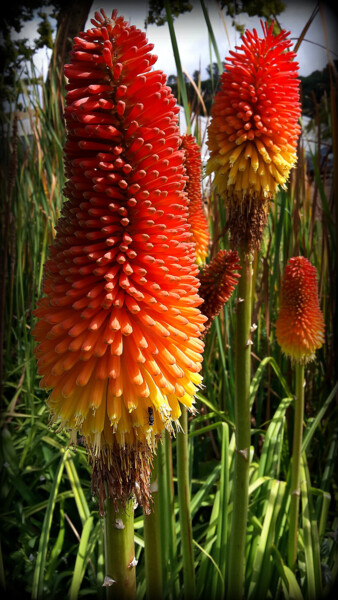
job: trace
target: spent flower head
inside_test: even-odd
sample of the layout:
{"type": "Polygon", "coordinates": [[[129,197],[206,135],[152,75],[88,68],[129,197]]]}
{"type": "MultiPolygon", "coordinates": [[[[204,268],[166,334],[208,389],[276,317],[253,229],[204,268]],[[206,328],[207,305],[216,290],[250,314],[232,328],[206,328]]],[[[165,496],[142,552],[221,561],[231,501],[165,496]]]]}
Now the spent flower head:
{"type": "Polygon", "coordinates": [[[240,275],[237,271],[241,269],[240,264],[240,260],[237,252],[230,250],[220,250],[216,256],[202,269],[199,275],[200,284],[199,294],[203,299],[202,311],[207,318],[204,335],[209,330],[215,317],[219,314],[221,309],[231,296],[238,282],[240,275]]]}

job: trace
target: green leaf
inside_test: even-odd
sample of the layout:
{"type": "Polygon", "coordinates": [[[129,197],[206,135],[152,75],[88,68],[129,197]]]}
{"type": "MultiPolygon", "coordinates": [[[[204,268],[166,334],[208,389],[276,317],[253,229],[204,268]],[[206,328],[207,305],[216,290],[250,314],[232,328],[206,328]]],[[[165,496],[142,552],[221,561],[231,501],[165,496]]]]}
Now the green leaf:
{"type": "Polygon", "coordinates": [[[330,404],[335,397],[338,389],[338,383],[337,383],[328,397],[312,422],[309,428],[306,429],[303,438],[302,448],[302,452],[306,452],[315,432],[316,429],[323,418],[330,404]]]}
{"type": "Polygon", "coordinates": [[[285,597],[288,600],[303,600],[303,596],[295,575],[291,569],[284,563],[280,554],[274,545],[270,548],[274,559],[274,563],[276,566],[282,581],[282,585],[285,597]]]}
{"type": "Polygon", "coordinates": [[[269,498],[266,504],[265,515],[261,532],[255,554],[253,566],[253,570],[249,587],[248,598],[266,598],[270,583],[271,573],[271,548],[275,541],[274,535],[275,533],[275,527],[280,508],[285,487],[285,483],[274,480],[272,480],[269,498]]]}
{"type": "Polygon", "coordinates": [[[62,476],[66,458],[68,455],[68,450],[63,452],[57,471],[56,471],[43,523],[35,568],[33,577],[32,594],[32,600],[37,600],[43,597],[44,593],[44,582],[46,559],[47,555],[50,532],[58,490],[62,476]]]}
{"type": "Polygon", "coordinates": [[[258,476],[268,475],[278,477],[283,438],[285,415],[287,409],[293,401],[293,398],[289,397],[283,399],[280,403],[272,419],[266,432],[258,469],[258,476]]]}
{"type": "Polygon", "coordinates": [[[301,462],[301,492],[302,514],[302,525],[304,542],[304,546],[306,570],[306,576],[307,598],[310,600],[315,600],[322,597],[322,584],[321,573],[320,552],[318,526],[312,500],[310,477],[307,465],[305,453],[302,453],[301,462]]]}
{"type": "Polygon", "coordinates": [[[74,462],[70,453],[65,463],[67,474],[69,479],[76,503],[80,518],[83,526],[90,516],[90,512],[80,480],[74,462]]]}
{"type": "Polygon", "coordinates": [[[263,377],[264,370],[269,363],[275,372],[275,373],[287,396],[292,398],[293,396],[290,391],[286,381],[281,372],[275,360],[272,356],[268,356],[263,359],[260,363],[251,382],[250,387],[250,406],[252,407],[256,393],[263,377]]]}
{"type": "Polygon", "coordinates": [[[70,600],[77,600],[79,592],[83,579],[88,561],[92,553],[95,544],[98,538],[98,528],[102,532],[101,523],[98,523],[95,530],[92,535],[93,523],[94,519],[93,516],[89,516],[86,520],[84,524],[78,549],[69,595],[70,600]]]}

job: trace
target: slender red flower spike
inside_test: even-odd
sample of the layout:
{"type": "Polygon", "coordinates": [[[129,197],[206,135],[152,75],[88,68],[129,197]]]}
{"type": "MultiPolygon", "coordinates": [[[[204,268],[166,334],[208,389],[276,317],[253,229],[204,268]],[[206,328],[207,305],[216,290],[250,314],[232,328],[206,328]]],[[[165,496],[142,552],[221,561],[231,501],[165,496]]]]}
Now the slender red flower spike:
{"type": "Polygon", "coordinates": [[[279,186],[285,187],[291,168],[296,164],[296,147],[300,129],[298,121],[300,115],[299,84],[297,77],[298,64],[294,61],[296,54],[289,50],[291,42],[288,38],[289,33],[283,30],[277,36],[273,35],[273,27],[262,23],[263,37],[259,37],[256,30],[244,32],[241,46],[236,47],[236,51],[231,51],[221,78],[221,86],[212,108],[212,118],[208,132],[208,144],[211,152],[206,171],[214,174],[214,185],[220,195],[224,196],[229,208],[229,223],[234,241],[239,244],[243,239],[249,248],[258,247],[264,229],[269,202],[274,196],[279,186]]]}
{"type": "Polygon", "coordinates": [[[198,265],[203,265],[208,254],[209,236],[209,232],[208,223],[203,209],[203,205],[201,187],[201,156],[200,149],[193,135],[182,135],[182,148],[184,149],[185,163],[187,178],[186,190],[188,195],[189,203],[189,215],[188,219],[190,223],[193,236],[196,246],[196,259],[198,265]]]}
{"type": "Polygon", "coordinates": [[[238,282],[240,274],[236,272],[240,269],[240,260],[237,252],[230,250],[220,250],[216,256],[209,264],[205,265],[199,276],[200,284],[199,295],[203,298],[204,302],[202,307],[203,313],[208,319],[205,325],[205,334],[209,329],[214,319],[219,313],[224,304],[228,301],[238,282]]]}
{"type": "Polygon", "coordinates": [[[283,352],[295,362],[303,364],[313,359],[315,355],[315,350],[321,347],[324,341],[324,320],[319,304],[317,285],[317,271],[306,258],[299,256],[290,259],[285,269],[281,291],[281,304],[279,313],[276,323],[276,332],[277,340],[283,352]]]}
{"type": "Polygon", "coordinates": [[[84,437],[93,467],[93,488],[98,490],[102,509],[105,481],[111,497],[124,501],[134,492],[139,503],[147,507],[149,492],[149,471],[152,453],[164,426],[170,431],[180,415],[180,403],[192,410],[196,390],[200,383],[203,343],[200,338],[205,318],[198,308],[202,301],[198,294],[198,268],[195,261],[195,246],[188,221],[188,198],[184,189],[186,181],[177,116],[179,109],[161,71],[150,71],[156,60],[144,33],[128,23],[114,11],[109,19],[102,9],[92,21],[93,27],[74,39],[71,63],[65,66],[67,139],[65,144],[66,198],[48,260],[44,268],[43,296],[35,313],[38,319],[34,334],[38,344],[36,350],[42,387],[52,389],[48,403],[55,420],[84,437]]]}

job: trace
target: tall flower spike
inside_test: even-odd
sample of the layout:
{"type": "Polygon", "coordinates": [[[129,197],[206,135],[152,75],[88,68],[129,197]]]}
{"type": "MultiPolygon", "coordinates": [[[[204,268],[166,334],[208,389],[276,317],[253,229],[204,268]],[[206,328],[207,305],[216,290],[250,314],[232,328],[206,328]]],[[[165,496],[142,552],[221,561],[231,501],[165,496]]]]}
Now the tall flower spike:
{"type": "Polygon", "coordinates": [[[200,149],[193,135],[182,135],[182,147],[184,151],[187,180],[186,189],[189,201],[189,214],[188,219],[190,223],[193,236],[196,246],[196,259],[198,265],[202,265],[205,261],[208,254],[209,238],[209,232],[208,223],[203,209],[203,205],[201,187],[201,154],[200,149]]]}
{"type": "Polygon", "coordinates": [[[70,430],[77,430],[85,439],[93,469],[93,488],[98,491],[102,510],[106,481],[110,496],[123,502],[134,493],[139,503],[147,507],[149,492],[149,474],[152,452],[164,427],[170,431],[180,415],[180,403],[192,411],[196,389],[200,385],[203,344],[200,338],[205,318],[198,308],[202,301],[199,297],[195,249],[188,221],[188,204],[177,114],[179,109],[161,71],[150,71],[156,60],[144,33],[127,23],[115,11],[109,19],[102,9],[92,21],[93,28],[75,38],[70,65],[65,65],[67,138],[65,146],[66,198],[48,260],[44,268],[43,296],[35,313],[38,319],[34,334],[38,344],[36,350],[42,387],[52,389],[48,402],[53,417],[70,430]]]}
{"type": "Polygon", "coordinates": [[[296,164],[296,147],[300,129],[298,121],[300,115],[299,86],[297,75],[298,64],[294,61],[295,53],[287,50],[291,45],[287,32],[283,30],[275,37],[273,33],[273,23],[270,27],[262,23],[264,37],[260,38],[255,30],[246,32],[242,38],[242,45],[231,51],[221,78],[221,87],[215,98],[211,113],[212,117],[208,132],[208,141],[210,156],[207,167],[207,174],[214,173],[214,186],[221,196],[225,197],[228,208],[228,222],[233,242],[236,246],[242,244],[250,250],[259,247],[267,217],[269,203],[279,186],[285,187],[291,168],[296,164]]]}
{"type": "Polygon", "coordinates": [[[299,256],[290,259],[285,269],[281,289],[281,305],[276,324],[276,332],[277,340],[283,352],[295,363],[304,364],[313,359],[315,355],[315,350],[321,347],[324,341],[324,320],[319,304],[317,285],[317,271],[306,258],[299,256]]]}
{"type": "Polygon", "coordinates": [[[200,283],[201,283],[199,293],[204,302],[202,307],[203,313],[208,319],[205,325],[205,333],[209,330],[215,317],[219,314],[222,307],[230,298],[238,282],[240,275],[236,272],[241,268],[238,253],[235,251],[220,250],[216,256],[209,264],[205,265],[199,275],[200,283]]]}

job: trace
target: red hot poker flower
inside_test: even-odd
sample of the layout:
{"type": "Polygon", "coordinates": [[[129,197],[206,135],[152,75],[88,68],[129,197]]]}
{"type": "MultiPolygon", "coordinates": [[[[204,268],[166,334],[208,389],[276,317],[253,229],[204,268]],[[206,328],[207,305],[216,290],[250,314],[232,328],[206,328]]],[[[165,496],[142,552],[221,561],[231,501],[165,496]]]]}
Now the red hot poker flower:
{"type": "Polygon", "coordinates": [[[219,313],[224,304],[229,300],[238,282],[240,275],[236,272],[241,268],[238,253],[235,251],[220,250],[216,256],[209,264],[205,265],[199,276],[201,284],[199,292],[204,301],[202,307],[203,313],[208,319],[205,325],[205,334],[209,329],[214,319],[219,313]]]}
{"type": "Polygon", "coordinates": [[[38,343],[36,351],[42,387],[52,389],[48,402],[52,413],[66,427],[84,436],[94,468],[93,483],[104,499],[104,481],[108,481],[111,496],[124,500],[134,493],[141,504],[147,505],[151,454],[164,427],[170,430],[180,415],[180,403],[192,410],[196,390],[200,383],[203,344],[200,338],[205,318],[198,308],[202,301],[199,297],[195,249],[188,221],[188,199],[184,189],[186,181],[177,114],[179,109],[161,71],[150,71],[156,60],[144,33],[127,23],[115,11],[109,19],[102,9],[92,21],[93,28],[75,38],[70,65],[65,65],[67,138],[65,146],[66,198],[48,260],[44,268],[43,296],[35,313],[38,319],[34,334],[38,343]]]}
{"type": "Polygon", "coordinates": [[[299,256],[290,259],[285,269],[281,291],[281,304],[279,313],[276,323],[276,332],[277,340],[283,352],[295,362],[304,364],[314,358],[315,350],[321,347],[324,341],[324,320],[319,304],[317,285],[317,271],[306,258],[299,256]]]}
{"type": "Polygon", "coordinates": [[[201,156],[200,149],[193,135],[182,135],[182,147],[184,150],[185,162],[185,166],[187,174],[187,180],[186,189],[189,201],[189,221],[191,226],[191,230],[196,246],[196,256],[197,264],[202,265],[205,261],[208,254],[209,234],[208,222],[204,213],[201,189],[201,156]]]}
{"type": "Polygon", "coordinates": [[[214,185],[220,195],[224,195],[230,210],[229,221],[235,241],[247,240],[249,247],[258,246],[265,225],[268,203],[274,196],[279,186],[285,187],[291,168],[296,164],[296,147],[300,129],[298,121],[300,115],[299,84],[297,77],[298,64],[294,61],[295,53],[287,50],[292,46],[287,32],[283,30],[275,37],[273,33],[273,23],[270,27],[262,23],[263,37],[259,37],[256,31],[246,31],[242,39],[242,44],[231,51],[221,78],[221,86],[212,108],[212,117],[208,132],[208,144],[211,152],[206,171],[214,174],[214,185]],[[257,231],[245,231],[245,218],[253,222],[248,225],[257,231]]]}

